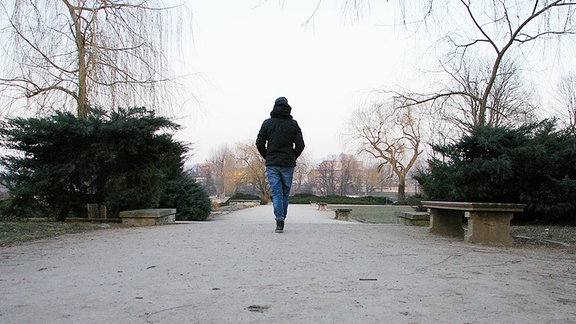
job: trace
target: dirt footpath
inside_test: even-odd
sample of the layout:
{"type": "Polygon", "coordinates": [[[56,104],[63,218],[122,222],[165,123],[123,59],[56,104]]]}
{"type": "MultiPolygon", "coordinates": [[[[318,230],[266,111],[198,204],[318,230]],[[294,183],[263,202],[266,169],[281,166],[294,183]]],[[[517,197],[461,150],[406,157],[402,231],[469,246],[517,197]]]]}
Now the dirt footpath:
{"type": "Polygon", "coordinates": [[[427,229],[394,225],[371,225],[332,220],[333,212],[320,212],[305,206],[290,206],[285,233],[275,234],[271,206],[251,208],[216,217],[215,221],[140,228],[118,228],[66,236],[9,247],[0,248],[0,323],[523,323],[574,323],[576,319],[576,255],[556,249],[506,248],[467,244],[461,240],[438,237],[427,233],[427,229]]]}

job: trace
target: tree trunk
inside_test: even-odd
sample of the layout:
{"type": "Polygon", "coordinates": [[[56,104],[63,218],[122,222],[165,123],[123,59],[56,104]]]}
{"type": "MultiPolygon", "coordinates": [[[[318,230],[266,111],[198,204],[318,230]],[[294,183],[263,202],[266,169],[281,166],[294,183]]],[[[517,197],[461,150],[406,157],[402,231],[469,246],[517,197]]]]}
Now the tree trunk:
{"type": "Polygon", "coordinates": [[[98,204],[86,204],[87,215],[88,219],[97,219],[101,217],[100,212],[98,206],[98,204]]]}
{"type": "Polygon", "coordinates": [[[405,188],[406,184],[405,183],[405,175],[399,175],[398,190],[397,194],[397,198],[398,202],[404,202],[406,198],[405,192],[405,188]]]}
{"type": "Polygon", "coordinates": [[[87,81],[87,69],[85,35],[82,29],[81,18],[77,13],[74,6],[67,1],[64,1],[68,8],[71,19],[74,23],[74,28],[73,32],[78,55],[77,65],[78,69],[78,87],[76,96],[77,108],[77,116],[80,118],[86,119],[88,115],[87,81]]]}

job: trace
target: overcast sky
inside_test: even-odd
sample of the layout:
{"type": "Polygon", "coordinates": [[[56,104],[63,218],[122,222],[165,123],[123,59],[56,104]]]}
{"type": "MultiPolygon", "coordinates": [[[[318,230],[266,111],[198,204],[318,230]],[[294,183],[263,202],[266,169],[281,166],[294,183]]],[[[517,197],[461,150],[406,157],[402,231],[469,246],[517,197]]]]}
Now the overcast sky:
{"type": "MultiPolygon", "coordinates": [[[[267,118],[277,97],[285,95],[293,109],[292,114],[301,126],[306,144],[305,151],[313,161],[319,161],[329,155],[354,152],[346,149],[340,135],[348,119],[356,108],[370,104],[374,97],[372,90],[387,88],[420,88],[424,82],[423,69],[431,69],[436,62],[434,43],[435,38],[411,37],[403,25],[392,26],[400,20],[392,2],[379,2],[381,7],[375,6],[359,20],[347,19],[340,6],[344,1],[324,1],[310,23],[304,24],[316,9],[317,1],[235,0],[188,0],[187,5],[192,11],[194,40],[185,46],[184,53],[186,71],[195,75],[187,81],[198,101],[186,103],[182,118],[175,120],[185,128],[176,135],[179,139],[194,143],[195,154],[190,163],[205,162],[214,150],[223,145],[232,146],[240,142],[254,142],[262,121],[267,118]]],[[[555,68],[564,70],[566,62],[555,62],[555,68]]],[[[574,68],[574,56],[567,67],[574,68]]],[[[544,80],[546,84],[558,80],[544,80]]]]}
{"type": "Polygon", "coordinates": [[[253,1],[221,0],[201,1],[189,0],[188,5],[193,13],[194,41],[186,50],[187,68],[196,75],[191,79],[198,103],[190,103],[186,118],[177,121],[185,127],[177,136],[194,144],[195,154],[191,162],[203,162],[219,145],[249,141],[253,142],[263,120],[269,117],[275,98],[285,95],[293,109],[292,114],[302,128],[306,144],[306,151],[313,160],[319,160],[333,154],[339,154],[345,149],[340,138],[341,131],[354,109],[369,101],[371,90],[385,86],[412,82],[410,72],[418,55],[407,51],[413,41],[406,41],[390,27],[381,27],[394,23],[378,8],[372,7],[372,13],[355,22],[346,19],[341,7],[327,3],[319,8],[312,22],[304,24],[315,10],[316,1],[286,1],[282,7],[282,1],[253,1]]]}

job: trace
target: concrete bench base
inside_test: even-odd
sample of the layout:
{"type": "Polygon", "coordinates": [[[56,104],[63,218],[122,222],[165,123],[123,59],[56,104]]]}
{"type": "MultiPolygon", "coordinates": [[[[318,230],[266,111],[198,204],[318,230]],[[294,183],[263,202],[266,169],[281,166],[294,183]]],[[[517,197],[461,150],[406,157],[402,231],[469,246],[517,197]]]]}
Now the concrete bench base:
{"type": "Polygon", "coordinates": [[[430,226],[430,214],[426,212],[413,212],[397,212],[396,214],[397,220],[397,224],[413,226],[430,226]]]}
{"type": "Polygon", "coordinates": [[[456,202],[423,201],[423,206],[429,209],[431,219],[430,224],[430,232],[448,236],[464,237],[465,241],[471,243],[480,243],[494,245],[512,246],[513,241],[510,232],[510,222],[515,212],[522,212],[526,205],[520,204],[486,203],[456,202]],[[463,220],[464,215],[468,220],[468,226],[466,235],[464,235],[463,220]]]}
{"type": "Polygon", "coordinates": [[[464,217],[468,218],[468,230],[465,236],[465,240],[470,243],[499,243],[505,246],[511,246],[513,242],[513,239],[510,234],[510,222],[513,217],[513,213],[509,212],[466,212],[464,217]]]}
{"type": "Polygon", "coordinates": [[[139,210],[135,210],[123,211],[119,213],[122,220],[122,225],[133,226],[143,226],[160,225],[174,223],[175,221],[176,209],[143,209],[139,210]]]}

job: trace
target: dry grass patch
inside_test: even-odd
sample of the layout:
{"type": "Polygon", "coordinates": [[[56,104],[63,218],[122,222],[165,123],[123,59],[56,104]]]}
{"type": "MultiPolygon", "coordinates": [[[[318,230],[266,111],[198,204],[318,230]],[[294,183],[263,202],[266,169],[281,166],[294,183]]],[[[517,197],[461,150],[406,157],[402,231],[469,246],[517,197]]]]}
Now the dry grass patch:
{"type": "Polygon", "coordinates": [[[511,231],[512,236],[515,238],[515,243],[530,245],[545,245],[565,247],[569,246],[573,247],[576,246],[576,226],[557,226],[535,225],[525,225],[523,226],[512,226],[511,231]]]}
{"type": "Polygon", "coordinates": [[[7,246],[23,242],[53,237],[65,234],[84,232],[103,228],[100,224],[96,224],[84,222],[63,222],[41,221],[2,221],[0,224],[0,246],[7,246]]]}

